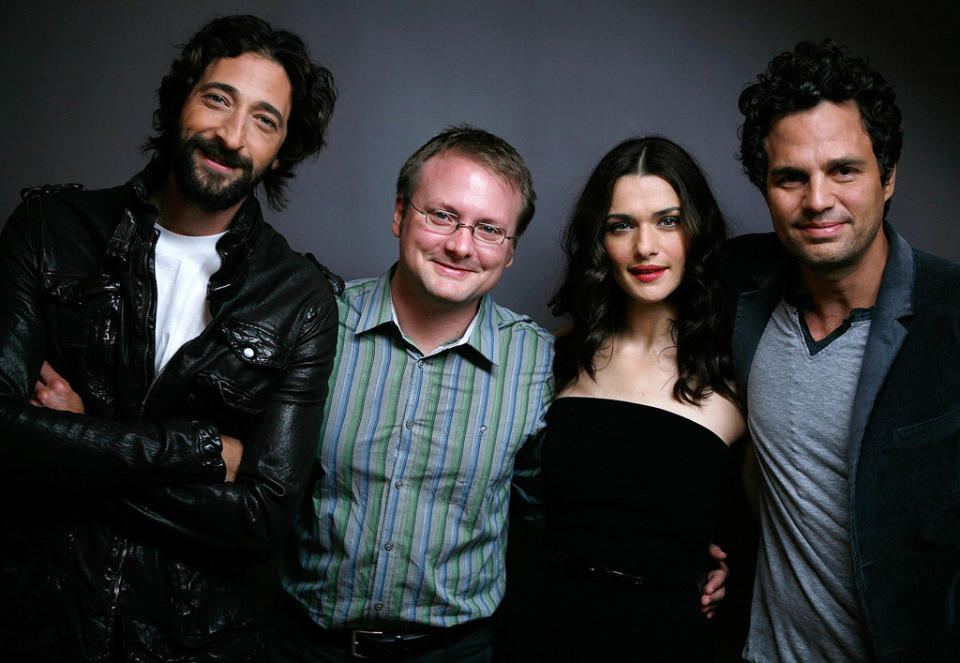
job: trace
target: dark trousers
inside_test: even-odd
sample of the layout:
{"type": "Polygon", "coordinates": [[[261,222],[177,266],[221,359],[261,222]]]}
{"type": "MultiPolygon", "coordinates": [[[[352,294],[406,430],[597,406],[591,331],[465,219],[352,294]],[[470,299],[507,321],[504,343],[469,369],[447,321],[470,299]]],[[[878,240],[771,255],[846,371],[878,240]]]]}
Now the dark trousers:
{"type": "MultiPolygon", "coordinates": [[[[357,663],[363,660],[353,657],[344,647],[332,644],[322,628],[312,621],[297,603],[286,595],[282,595],[275,603],[269,617],[270,623],[266,633],[267,643],[264,663],[357,663]]],[[[493,663],[493,628],[488,623],[472,629],[460,639],[445,648],[414,657],[393,659],[407,663],[493,663]]]]}

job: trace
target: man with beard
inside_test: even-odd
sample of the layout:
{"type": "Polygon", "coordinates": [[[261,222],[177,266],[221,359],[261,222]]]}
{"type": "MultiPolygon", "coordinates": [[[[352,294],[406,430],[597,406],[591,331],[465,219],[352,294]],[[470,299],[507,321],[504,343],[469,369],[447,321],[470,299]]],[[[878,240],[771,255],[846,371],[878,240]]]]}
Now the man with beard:
{"type": "Polygon", "coordinates": [[[758,483],[761,533],[749,635],[743,658],[756,663],[960,661],[960,382],[960,265],[911,248],[886,220],[894,190],[902,141],[901,116],[892,87],[867,62],[828,42],[803,42],[776,57],[739,98],[743,115],[741,157],[746,173],[764,195],[776,233],[739,238],[730,244],[731,292],[738,297],[732,351],[739,391],[745,401],[754,450],[747,476],[758,483]]]}
{"type": "Polygon", "coordinates": [[[122,188],[86,192],[75,186],[30,189],[0,235],[0,433],[6,476],[0,492],[4,526],[0,538],[0,650],[18,660],[244,661],[257,659],[261,650],[259,623],[270,559],[289,526],[306,483],[318,436],[336,338],[336,278],[294,251],[263,219],[253,191],[261,183],[273,208],[282,208],[284,186],[298,162],[319,151],[336,96],[330,72],[311,62],[302,39],[251,16],[231,16],[208,23],[186,45],[161,84],[149,165],[122,188]]]}

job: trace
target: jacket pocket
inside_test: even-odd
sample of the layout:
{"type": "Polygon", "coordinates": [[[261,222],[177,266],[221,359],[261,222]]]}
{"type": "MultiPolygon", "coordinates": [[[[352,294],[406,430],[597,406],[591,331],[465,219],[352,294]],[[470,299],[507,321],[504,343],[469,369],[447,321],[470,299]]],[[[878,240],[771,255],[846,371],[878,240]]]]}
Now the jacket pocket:
{"type": "Polygon", "coordinates": [[[909,490],[909,499],[905,501],[920,518],[919,524],[921,537],[935,544],[956,547],[960,544],[960,534],[953,528],[960,523],[960,408],[955,408],[941,415],[894,430],[892,453],[888,455],[888,470],[896,473],[900,491],[909,490]]]}
{"type": "Polygon", "coordinates": [[[107,276],[48,272],[43,275],[42,286],[48,339],[56,339],[61,355],[55,358],[60,364],[57,368],[62,373],[83,378],[80,382],[88,391],[84,396],[93,396],[102,401],[112,401],[111,377],[115,369],[120,330],[121,305],[120,284],[107,276]]]}
{"type": "Polygon", "coordinates": [[[894,447],[899,450],[908,450],[931,446],[951,440],[956,444],[960,446],[960,408],[956,408],[936,417],[894,430],[894,447]]]}
{"type": "Polygon", "coordinates": [[[213,360],[206,364],[208,368],[197,373],[189,399],[210,417],[213,413],[210,408],[216,406],[228,415],[249,415],[263,411],[266,397],[286,366],[288,353],[276,333],[269,329],[240,320],[231,319],[225,322],[218,331],[217,339],[219,346],[215,351],[213,360]]]}
{"type": "Polygon", "coordinates": [[[174,642],[185,649],[206,653],[211,659],[234,660],[255,660],[262,645],[259,630],[259,599],[256,592],[256,585],[245,567],[236,567],[226,563],[216,572],[181,561],[171,561],[168,566],[168,580],[171,584],[170,620],[174,642]]]}

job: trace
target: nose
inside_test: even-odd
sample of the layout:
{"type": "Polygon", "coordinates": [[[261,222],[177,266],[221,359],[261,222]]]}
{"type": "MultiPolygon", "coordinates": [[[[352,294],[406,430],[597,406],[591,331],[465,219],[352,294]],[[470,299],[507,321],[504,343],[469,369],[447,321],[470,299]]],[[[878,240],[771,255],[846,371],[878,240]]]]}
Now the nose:
{"type": "Polygon", "coordinates": [[[817,215],[831,208],[834,203],[834,197],[832,189],[832,185],[829,179],[820,174],[809,179],[803,201],[804,209],[812,215],[817,215]]]}
{"type": "Polygon", "coordinates": [[[635,240],[635,251],[638,256],[650,257],[657,254],[659,250],[656,230],[645,223],[641,223],[636,231],[635,240]]]}
{"type": "Polygon", "coordinates": [[[236,151],[244,146],[245,138],[245,119],[242,113],[234,112],[223,118],[223,121],[216,127],[216,136],[223,146],[232,151],[236,151]]]}
{"type": "Polygon", "coordinates": [[[461,258],[469,256],[474,251],[474,241],[471,228],[465,225],[461,225],[454,230],[448,237],[445,243],[445,248],[450,254],[461,258]]]}

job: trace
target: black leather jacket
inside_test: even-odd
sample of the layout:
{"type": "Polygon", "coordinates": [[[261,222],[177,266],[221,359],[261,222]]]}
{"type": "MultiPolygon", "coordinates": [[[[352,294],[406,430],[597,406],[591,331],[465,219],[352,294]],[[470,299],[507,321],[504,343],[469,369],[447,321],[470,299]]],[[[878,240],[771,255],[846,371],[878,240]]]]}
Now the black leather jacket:
{"type": "Polygon", "coordinates": [[[0,234],[0,452],[4,467],[0,500],[0,651],[49,660],[240,661],[256,659],[261,649],[258,623],[271,566],[266,562],[285,536],[305,487],[318,438],[336,340],[336,277],[290,249],[284,239],[263,220],[256,199],[248,197],[217,246],[223,265],[208,283],[211,322],[200,336],[184,345],[159,374],[154,376],[155,281],[153,274],[156,208],[146,201],[151,167],[123,187],[98,191],[47,188],[27,194],[0,234]],[[85,403],[86,415],[36,408],[27,401],[45,358],[68,380],[85,403]],[[245,445],[236,483],[224,483],[220,433],[238,437],[245,445]]]}

